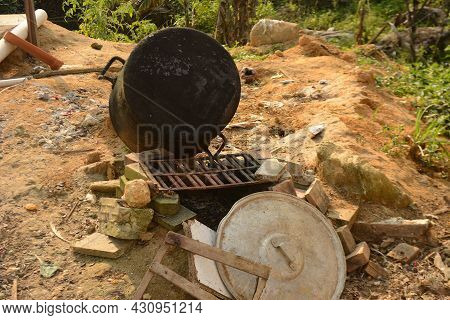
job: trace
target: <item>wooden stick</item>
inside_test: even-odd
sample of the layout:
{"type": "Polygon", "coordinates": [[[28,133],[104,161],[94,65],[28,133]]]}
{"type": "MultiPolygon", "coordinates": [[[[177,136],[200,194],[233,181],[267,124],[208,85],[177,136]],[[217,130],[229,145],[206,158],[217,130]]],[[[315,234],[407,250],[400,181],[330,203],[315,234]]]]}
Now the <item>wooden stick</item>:
{"type": "Polygon", "coordinates": [[[72,208],[70,212],[65,216],[64,215],[64,220],[67,221],[68,221],[74,212],[77,207],[80,203],[82,201],[78,200],[72,208]]]}
{"type": "Polygon", "coordinates": [[[257,284],[257,288],[256,289],[253,298],[253,300],[259,300],[262,294],[267,282],[267,280],[262,278],[258,278],[257,284]]]}
{"type": "Polygon", "coordinates": [[[218,248],[213,247],[179,234],[169,231],[166,237],[166,243],[178,246],[183,249],[193,253],[204,257],[224,264],[237,269],[260,277],[268,280],[271,270],[271,268],[262,264],[254,262],[229,252],[224,251],[218,248]]]}
{"type": "Polygon", "coordinates": [[[24,40],[9,31],[4,34],[4,39],[14,45],[15,45],[43,62],[49,65],[52,70],[56,70],[60,68],[64,63],[40,48],[24,40]]]}
{"type": "Polygon", "coordinates": [[[32,0],[24,0],[24,5],[26,16],[28,28],[28,35],[27,40],[31,43],[36,46],[38,46],[37,31],[37,25],[35,11],[34,1],[32,0]]]}
{"type": "Polygon", "coordinates": [[[163,265],[159,263],[153,263],[150,267],[151,271],[167,280],[176,286],[197,299],[202,300],[218,300],[218,298],[204,290],[194,284],[163,265]]]}
{"type": "Polygon", "coordinates": [[[13,280],[13,283],[11,289],[11,300],[18,300],[18,280],[17,278],[13,280]]]}
{"type": "MultiPolygon", "coordinates": [[[[138,287],[133,296],[133,300],[141,300],[149,284],[152,279],[154,274],[151,269],[151,267],[149,267],[141,281],[138,287]]],[[[162,245],[157,252],[152,262],[152,264],[157,263],[161,263],[161,262],[169,247],[165,244],[163,243],[162,245]]]]}

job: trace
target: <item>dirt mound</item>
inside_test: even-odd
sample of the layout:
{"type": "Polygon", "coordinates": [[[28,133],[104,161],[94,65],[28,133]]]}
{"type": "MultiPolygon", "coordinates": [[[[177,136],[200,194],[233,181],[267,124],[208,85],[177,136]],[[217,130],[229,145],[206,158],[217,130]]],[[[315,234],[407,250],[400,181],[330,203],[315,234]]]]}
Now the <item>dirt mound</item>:
{"type": "Polygon", "coordinates": [[[321,38],[308,35],[302,35],[297,43],[300,47],[301,53],[305,56],[309,57],[330,56],[334,56],[350,62],[354,62],[356,58],[353,54],[349,53],[345,53],[341,52],[338,48],[331,44],[326,42],[321,38]]]}

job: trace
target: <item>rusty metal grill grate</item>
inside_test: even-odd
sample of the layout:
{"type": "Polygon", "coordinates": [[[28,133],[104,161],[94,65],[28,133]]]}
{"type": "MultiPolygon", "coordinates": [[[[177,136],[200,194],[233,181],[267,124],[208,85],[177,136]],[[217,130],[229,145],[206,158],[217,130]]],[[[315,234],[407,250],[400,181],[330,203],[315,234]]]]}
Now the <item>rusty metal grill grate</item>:
{"type": "Polygon", "coordinates": [[[141,159],[141,164],[149,171],[156,181],[159,186],[160,190],[195,190],[216,189],[248,185],[253,185],[268,182],[264,180],[256,180],[255,173],[260,166],[260,162],[248,154],[242,153],[237,154],[223,154],[219,155],[217,160],[211,163],[210,158],[206,156],[188,160],[167,159],[161,160],[145,160],[141,159]]]}

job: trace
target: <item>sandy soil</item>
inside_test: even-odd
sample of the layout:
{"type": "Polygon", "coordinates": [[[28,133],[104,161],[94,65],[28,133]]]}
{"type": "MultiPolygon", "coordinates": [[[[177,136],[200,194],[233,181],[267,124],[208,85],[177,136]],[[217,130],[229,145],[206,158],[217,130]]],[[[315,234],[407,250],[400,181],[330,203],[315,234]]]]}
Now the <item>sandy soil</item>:
{"type": "MultiPolygon", "coordinates": [[[[57,151],[95,149],[101,151],[103,159],[109,160],[128,152],[115,134],[109,122],[107,104],[111,86],[109,82],[98,80],[95,73],[33,80],[1,92],[0,111],[0,164],[2,169],[0,196],[0,299],[9,299],[13,279],[19,279],[19,299],[130,299],[163,238],[164,230],[154,226],[155,237],[147,242],[139,242],[126,254],[116,261],[73,254],[69,245],[56,237],[51,231],[50,222],[69,241],[77,240],[95,230],[98,205],[84,201],[90,179],[77,170],[84,164],[85,152],[73,152],[62,155],[57,151]],[[58,265],[60,269],[53,278],[45,279],[39,275],[39,262],[34,255],[58,265]],[[79,200],[79,205],[68,222],[64,217],[79,200]],[[31,203],[37,205],[37,211],[27,211],[24,206],[31,203]],[[87,114],[96,119],[94,124],[86,125],[85,121],[87,114]]],[[[406,209],[389,209],[373,204],[363,203],[326,185],[327,192],[335,203],[345,200],[364,207],[362,218],[398,216],[416,218],[431,214],[448,205],[449,183],[435,175],[421,175],[417,164],[404,157],[391,157],[380,151],[389,138],[381,133],[384,125],[403,125],[410,131],[414,120],[414,113],[408,102],[400,100],[375,86],[371,73],[356,66],[350,55],[306,56],[298,46],[262,61],[242,61],[237,66],[254,68],[258,75],[258,82],[243,86],[243,98],[232,124],[247,122],[244,128],[225,129],[230,141],[229,150],[238,149],[249,151],[262,144],[254,136],[264,137],[264,144],[271,155],[301,162],[307,168],[316,169],[316,150],[320,142],[333,141],[366,159],[403,187],[414,200],[414,206],[406,209]],[[321,141],[311,140],[295,150],[278,148],[276,141],[289,134],[315,123],[327,123],[327,128],[321,141]],[[297,99],[292,96],[307,87],[322,91],[318,99],[297,99]]],[[[414,244],[422,249],[419,258],[410,265],[401,265],[384,256],[396,243],[381,249],[377,243],[371,244],[373,260],[377,261],[390,272],[385,280],[375,280],[360,272],[350,274],[343,295],[344,299],[433,299],[449,297],[449,283],[433,263],[434,252],[448,253],[449,245],[449,212],[432,218],[434,242],[414,244]]],[[[134,45],[94,41],[104,45],[100,51],[90,48],[92,40],[47,22],[39,31],[41,46],[71,66],[102,66],[113,56],[127,57],[134,45]]],[[[6,78],[26,74],[39,63],[17,51],[0,66],[0,78],[6,78]]],[[[180,299],[190,297],[159,277],[154,277],[147,291],[146,299],[180,299]]],[[[163,262],[181,275],[187,276],[187,258],[184,252],[175,250],[163,262]]],[[[198,206],[207,211],[208,206],[198,206]]],[[[222,197],[216,194],[210,199],[222,197]]]]}

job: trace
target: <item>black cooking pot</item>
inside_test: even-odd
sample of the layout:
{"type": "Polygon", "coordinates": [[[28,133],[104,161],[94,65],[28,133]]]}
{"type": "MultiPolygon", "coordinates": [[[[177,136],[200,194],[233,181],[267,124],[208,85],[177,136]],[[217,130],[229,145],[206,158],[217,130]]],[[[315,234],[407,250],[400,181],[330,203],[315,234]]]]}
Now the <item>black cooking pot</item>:
{"type": "Polygon", "coordinates": [[[163,148],[178,157],[192,156],[207,149],[211,141],[221,132],[234,116],[239,103],[241,89],[239,73],[230,54],[216,41],[204,33],[189,28],[167,28],[151,35],[140,42],[132,52],[114,83],[109,104],[110,117],[117,134],[132,151],[139,152],[159,148],[163,148]]]}

